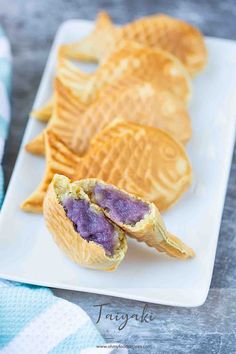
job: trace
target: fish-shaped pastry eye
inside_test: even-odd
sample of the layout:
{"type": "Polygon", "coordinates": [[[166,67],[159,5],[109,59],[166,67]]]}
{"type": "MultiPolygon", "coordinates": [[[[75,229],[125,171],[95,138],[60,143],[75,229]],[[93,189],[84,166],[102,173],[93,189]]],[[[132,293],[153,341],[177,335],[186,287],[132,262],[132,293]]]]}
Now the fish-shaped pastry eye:
{"type": "Polygon", "coordinates": [[[44,203],[44,215],[47,226],[58,246],[74,261],[82,266],[95,269],[106,270],[115,270],[123,259],[127,249],[126,237],[124,231],[110,220],[105,215],[100,207],[90,201],[88,197],[81,188],[70,182],[68,178],[60,175],[56,175],[49,187],[44,203]]]}
{"type": "Polygon", "coordinates": [[[140,242],[145,242],[148,246],[153,247],[158,251],[164,252],[169,255],[181,259],[186,259],[194,256],[194,251],[176,237],[169,234],[155,205],[144,200],[134,195],[128,193],[114,186],[97,179],[87,179],[76,181],[71,184],[67,177],[60,175],[55,175],[49,187],[44,203],[44,215],[48,228],[52,233],[57,244],[75,261],[81,265],[92,268],[111,270],[115,269],[122,260],[126,251],[126,240],[123,231],[129,236],[140,242]]]}
{"type": "Polygon", "coordinates": [[[101,61],[118,47],[122,41],[126,40],[133,41],[146,46],[154,48],[160,48],[176,56],[185,66],[191,75],[195,74],[205,66],[207,58],[207,52],[203,37],[198,29],[183,21],[164,15],[158,15],[148,16],[134,21],[126,25],[119,27],[115,26],[107,14],[101,11],[98,15],[95,28],[88,36],[81,40],[71,44],[62,45],[61,51],[63,54],[74,59],[85,60],[101,61]]]}

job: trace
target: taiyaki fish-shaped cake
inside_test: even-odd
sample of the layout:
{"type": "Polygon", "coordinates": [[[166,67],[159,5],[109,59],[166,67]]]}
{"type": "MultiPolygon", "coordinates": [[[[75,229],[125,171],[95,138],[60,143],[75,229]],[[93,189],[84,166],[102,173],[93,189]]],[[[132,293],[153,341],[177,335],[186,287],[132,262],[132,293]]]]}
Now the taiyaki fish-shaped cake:
{"type": "Polygon", "coordinates": [[[164,252],[177,258],[184,259],[193,257],[194,253],[192,249],[187,246],[176,237],[170,234],[166,229],[165,225],[157,208],[154,204],[146,201],[139,197],[135,196],[120,189],[101,180],[88,178],[88,179],[79,180],[77,185],[81,186],[92,202],[101,207],[105,215],[113,222],[124,230],[126,234],[140,242],[145,242],[148,246],[153,247],[159,251],[164,252]]]}
{"type": "MultiPolygon", "coordinates": [[[[185,143],[191,138],[191,124],[188,113],[184,104],[179,98],[167,91],[161,91],[156,88],[154,84],[143,82],[139,80],[130,79],[130,83],[129,87],[125,82],[113,86],[101,92],[100,96],[95,102],[88,106],[82,103],[78,97],[67,87],[65,87],[57,78],[55,86],[55,104],[54,113],[46,129],[55,132],[65,143],[70,148],[80,155],[84,155],[88,149],[91,139],[107,125],[111,123],[117,116],[125,117],[129,120],[138,123],[163,129],[167,131],[182,142],[185,143]]],[[[26,145],[26,150],[32,153],[40,154],[44,154],[44,141],[43,132],[26,145]]]]}
{"type": "MultiPolygon", "coordinates": [[[[134,77],[143,81],[153,83],[158,90],[169,92],[177,96],[187,104],[191,95],[191,88],[190,79],[188,73],[179,60],[167,52],[162,50],[147,48],[132,42],[125,42],[122,43],[122,47],[118,49],[93,73],[84,73],[75,64],[58,55],[57,77],[77,95],[83,103],[90,103],[100,95],[101,91],[120,81],[126,81],[128,87],[130,79],[134,77]]],[[[52,112],[52,107],[53,97],[44,107],[33,112],[33,116],[41,120],[45,121],[49,119],[52,112]]]]}
{"type": "Polygon", "coordinates": [[[116,50],[101,64],[95,72],[91,73],[84,73],[74,64],[70,60],[59,57],[59,62],[57,70],[57,75],[65,85],[70,85],[80,97],[83,102],[91,101],[103,89],[108,85],[123,79],[127,77],[127,83],[129,77],[133,76],[144,81],[153,82],[159,88],[173,93],[187,103],[191,94],[191,85],[189,75],[182,63],[175,57],[169,53],[160,49],[149,48],[136,43],[128,41],[124,41],[121,46],[116,50]]]}
{"type": "Polygon", "coordinates": [[[114,26],[107,14],[102,11],[98,16],[94,30],[86,37],[80,41],[62,46],[62,50],[64,54],[72,58],[85,60],[100,61],[110,53],[116,49],[123,40],[128,40],[135,41],[143,45],[155,48],[160,48],[173,54],[183,63],[190,74],[194,75],[205,66],[207,58],[207,52],[203,37],[198,29],[183,21],[162,14],[142,18],[120,27],[114,26]]]}
{"type": "Polygon", "coordinates": [[[51,232],[56,243],[73,261],[85,267],[103,270],[115,270],[123,259],[127,250],[127,246],[126,237],[124,231],[113,223],[110,219],[106,217],[101,208],[97,205],[93,203],[83,191],[81,187],[75,183],[70,183],[67,177],[56,175],[48,189],[44,204],[44,215],[47,226],[51,232]]]}
{"type": "Polygon", "coordinates": [[[86,267],[105,270],[115,270],[124,257],[127,249],[126,239],[126,235],[131,237],[171,256],[181,259],[186,259],[194,256],[193,250],[176,237],[169,234],[155,205],[104,182],[96,179],[89,179],[72,182],[66,177],[62,175],[55,175],[50,185],[45,198],[44,205],[44,215],[47,226],[51,233],[57,245],[74,261],[79,264],[86,267]]]}
{"type": "Polygon", "coordinates": [[[45,133],[46,162],[46,171],[42,182],[33,194],[22,203],[22,209],[31,212],[41,212],[42,208],[43,200],[49,184],[56,173],[63,174],[74,180],[92,177],[101,179],[118,187],[156,204],[160,211],[165,210],[175,203],[191,184],[192,176],[192,172],[190,163],[183,146],[169,134],[163,130],[138,124],[123,120],[116,120],[95,136],[91,143],[87,153],[84,157],[80,157],[63,143],[58,136],[50,132],[45,133]]]}

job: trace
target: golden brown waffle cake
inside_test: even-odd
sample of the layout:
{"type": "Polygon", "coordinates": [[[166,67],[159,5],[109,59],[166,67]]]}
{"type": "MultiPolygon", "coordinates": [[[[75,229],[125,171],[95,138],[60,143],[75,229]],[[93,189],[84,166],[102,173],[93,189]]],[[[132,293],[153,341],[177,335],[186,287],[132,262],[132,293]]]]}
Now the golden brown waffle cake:
{"type": "Polygon", "coordinates": [[[99,178],[108,183],[111,183],[128,192],[138,195],[143,198],[156,204],[160,211],[165,210],[175,203],[191,184],[192,176],[191,166],[182,144],[176,141],[173,137],[163,130],[137,124],[122,120],[118,120],[103,130],[92,140],[90,148],[87,154],[82,158],[72,151],[54,134],[49,132],[45,134],[46,152],[46,171],[42,182],[35,192],[22,204],[22,210],[34,212],[41,212],[44,197],[48,187],[55,173],[63,174],[74,180],[91,177],[99,178]]]}
{"type": "MultiPolygon", "coordinates": [[[[168,53],[161,50],[153,50],[134,43],[125,41],[121,48],[117,49],[94,73],[90,74],[84,73],[75,65],[61,55],[58,55],[57,76],[66,86],[70,87],[72,91],[78,95],[81,101],[85,103],[91,103],[100,94],[101,90],[120,81],[126,81],[128,86],[130,85],[129,81],[131,77],[147,82],[152,82],[160,91],[168,91],[174,94],[187,103],[191,95],[191,88],[189,76],[182,64],[173,56],[168,53]]],[[[33,116],[41,120],[45,120],[49,119],[52,112],[52,98],[45,106],[40,109],[33,112],[33,116]]]]}
{"type": "Polygon", "coordinates": [[[153,247],[159,251],[164,252],[177,258],[184,259],[190,258],[194,256],[193,250],[187,246],[180,240],[168,232],[157,208],[154,204],[132,194],[128,193],[121,189],[97,179],[88,178],[74,182],[76,185],[80,186],[89,197],[92,202],[101,207],[105,215],[113,222],[124,230],[128,236],[130,236],[140,242],[145,242],[148,246],[153,247]]]}
{"type": "MultiPolygon", "coordinates": [[[[127,120],[146,125],[164,129],[170,133],[176,138],[185,143],[190,139],[191,133],[191,123],[184,103],[174,95],[167,91],[161,91],[152,84],[132,79],[131,77],[129,86],[124,82],[114,85],[103,91],[95,102],[88,106],[82,103],[79,98],[66,87],[57,78],[55,88],[55,104],[54,113],[47,129],[57,134],[65,143],[69,147],[79,155],[83,155],[87,151],[91,139],[108,124],[118,117],[127,117],[127,120]]],[[[26,145],[26,150],[33,153],[44,154],[44,145],[43,132],[26,145]]]]}
{"type": "Polygon", "coordinates": [[[94,30],[86,37],[80,41],[67,45],[63,45],[61,50],[63,54],[72,58],[86,60],[100,61],[118,47],[123,40],[128,40],[135,41],[143,45],[155,48],[160,48],[173,54],[183,63],[190,74],[194,75],[205,66],[207,58],[207,53],[203,37],[199,30],[185,22],[162,14],[142,18],[124,26],[118,27],[114,25],[109,17],[106,13],[102,12],[98,16],[94,30]]]}
{"type": "Polygon", "coordinates": [[[59,62],[57,72],[57,76],[68,86],[74,89],[83,102],[87,102],[92,100],[100,93],[101,89],[120,80],[134,76],[135,77],[145,81],[154,83],[158,88],[171,92],[186,102],[190,99],[191,91],[190,78],[187,71],[178,59],[169,53],[159,49],[154,49],[145,47],[134,42],[124,41],[121,47],[112,53],[107,59],[94,73],[88,74],[83,73],[78,67],[68,60],[65,59],[59,55],[59,62]]]}
{"type": "Polygon", "coordinates": [[[70,184],[68,179],[63,176],[56,175],[49,187],[44,203],[44,215],[47,226],[53,236],[55,242],[72,260],[84,267],[102,270],[115,270],[123,259],[127,250],[126,236],[122,229],[110,221],[104,214],[101,208],[97,205],[91,202],[88,197],[78,185],[74,184],[70,184]],[[82,210],[81,219],[85,213],[94,219],[98,223],[99,221],[101,230],[94,230],[93,238],[89,235],[86,227],[90,229],[89,225],[78,225],[79,229],[75,230],[75,225],[71,219],[66,215],[66,206],[69,206],[70,198],[79,201],[79,205],[82,210]],[[97,232],[103,230],[103,236],[97,232]]]}

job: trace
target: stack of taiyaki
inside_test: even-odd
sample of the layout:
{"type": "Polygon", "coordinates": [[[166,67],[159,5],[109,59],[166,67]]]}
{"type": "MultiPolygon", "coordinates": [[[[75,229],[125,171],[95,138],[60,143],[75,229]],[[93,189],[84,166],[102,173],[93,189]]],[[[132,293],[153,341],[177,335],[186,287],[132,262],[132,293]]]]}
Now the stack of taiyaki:
{"type": "MultiPolygon", "coordinates": [[[[153,16],[138,20],[122,27],[114,26],[107,14],[100,13],[93,32],[81,41],[59,47],[53,95],[41,109],[33,112],[33,116],[40,120],[48,123],[43,132],[25,145],[28,152],[45,156],[46,162],[45,174],[41,183],[32,195],[22,203],[23,210],[33,212],[42,212],[44,199],[49,185],[55,174],[65,175],[73,181],[90,178],[98,178],[144,200],[148,203],[154,203],[162,212],[176,202],[191,184],[192,173],[191,166],[183,145],[191,138],[191,122],[188,112],[188,103],[191,96],[191,77],[204,67],[207,55],[203,37],[199,31],[187,23],[163,15],[153,16]],[[97,70],[92,73],[83,73],[71,60],[94,60],[100,62],[97,70]]],[[[126,242],[122,232],[127,230],[111,220],[112,226],[121,236],[123,248],[117,251],[120,256],[113,262],[104,258],[104,249],[101,253],[104,261],[96,267],[103,269],[113,269],[118,265],[126,250],[126,242]]],[[[50,210],[46,207],[46,217],[49,228],[54,213],[50,205],[50,210]]],[[[73,250],[66,253],[73,253],[73,259],[83,263],[73,250]]],[[[55,227],[51,227],[58,244],[61,236],[55,235],[55,227]]],[[[50,200],[51,188],[46,200],[50,200]]],[[[84,247],[84,241],[77,248],[84,247]]],[[[94,206],[97,211],[100,206],[94,206]]]]}

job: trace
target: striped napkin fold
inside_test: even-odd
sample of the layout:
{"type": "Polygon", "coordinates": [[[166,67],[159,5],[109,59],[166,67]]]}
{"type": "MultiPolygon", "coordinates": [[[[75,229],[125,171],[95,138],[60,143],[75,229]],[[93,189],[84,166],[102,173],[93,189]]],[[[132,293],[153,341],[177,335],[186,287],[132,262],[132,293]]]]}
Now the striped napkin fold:
{"type": "MultiPolygon", "coordinates": [[[[106,344],[89,317],[81,308],[65,300],[55,297],[50,290],[46,288],[27,285],[0,280],[0,354],[99,354],[124,354],[128,353],[127,349],[116,343],[112,344],[106,344]]],[[[3,173],[1,164],[7,135],[10,118],[10,103],[11,65],[11,54],[9,42],[1,28],[0,29],[0,207],[3,199],[3,173]]]]}

